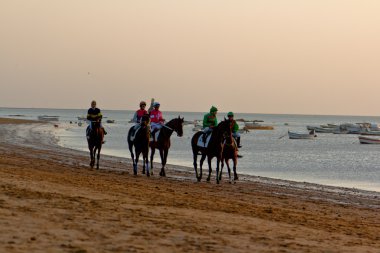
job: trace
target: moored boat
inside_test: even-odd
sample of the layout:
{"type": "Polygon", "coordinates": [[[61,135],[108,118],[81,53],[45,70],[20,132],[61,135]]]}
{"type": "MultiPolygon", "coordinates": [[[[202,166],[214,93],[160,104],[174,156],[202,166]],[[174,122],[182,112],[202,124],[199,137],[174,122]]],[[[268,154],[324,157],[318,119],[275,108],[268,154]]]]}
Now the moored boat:
{"type": "Polygon", "coordinates": [[[290,139],[313,139],[318,136],[315,135],[315,130],[311,130],[310,133],[297,133],[288,131],[289,140],[290,139]]]}
{"type": "Polygon", "coordinates": [[[57,121],[59,120],[59,116],[52,116],[44,115],[40,115],[39,117],[38,115],[38,120],[43,121],[57,121]]]}
{"type": "Polygon", "coordinates": [[[273,126],[263,125],[259,124],[254,121],[250,122],[244,122],[244,127],[247,129],[264,130],[273,130],[274,128],[273,126]]]}
{"type": "Polygon", "coordinates": [[[361,144],[380,144],[380,139],[371,138],[362,136],[360,136],[358,137],[361,144]]]}

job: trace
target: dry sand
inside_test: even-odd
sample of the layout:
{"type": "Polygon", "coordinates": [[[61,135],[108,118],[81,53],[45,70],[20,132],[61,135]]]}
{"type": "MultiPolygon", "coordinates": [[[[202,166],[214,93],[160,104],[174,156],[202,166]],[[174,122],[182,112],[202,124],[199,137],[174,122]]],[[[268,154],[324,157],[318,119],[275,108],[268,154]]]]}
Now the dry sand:
{"type": "Polygon", "coordinates": [[[230,185],[225,178],[221,185],[216,185],[214,181],[197,183],[192,170],[168,165],[167,178],[160,178],[156,169],[154,177],[148,178],[143,175],[133,176],[129,160],[102,155],[100,170],[91,170],[88,166],[88,153],[58,147],[49,130],[54,126],[44,123],[31,123],[0,118],[0,252],[231,252],[380,252],[380,193],[338,188],[243,176],[235,185],[230,185]]]}

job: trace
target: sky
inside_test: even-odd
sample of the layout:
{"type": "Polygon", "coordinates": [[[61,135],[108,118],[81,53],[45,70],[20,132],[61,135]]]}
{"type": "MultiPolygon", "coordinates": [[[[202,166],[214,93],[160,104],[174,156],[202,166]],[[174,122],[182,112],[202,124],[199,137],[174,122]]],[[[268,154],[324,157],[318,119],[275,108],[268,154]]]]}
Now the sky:
{"type": "Polygon", "coordinates": [[[347,115],[380,115],[380,79],[380,0],[156,0],[0,0],[0,107],[45,108],[89,108],[91,100],[95,99],[101,109],[137,109],[140,100],[148,101],[153,97],[160,102],[162,111],[208,111],[213,104],[221,111],[256,113],[347,115]]]}

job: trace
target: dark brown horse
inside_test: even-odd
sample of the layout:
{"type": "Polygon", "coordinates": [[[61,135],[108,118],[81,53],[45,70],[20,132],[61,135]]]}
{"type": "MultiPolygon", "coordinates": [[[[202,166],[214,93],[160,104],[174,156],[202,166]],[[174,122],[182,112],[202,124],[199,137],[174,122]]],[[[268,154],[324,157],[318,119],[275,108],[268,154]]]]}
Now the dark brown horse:
{"type": "Polygon", "coordinates": [[[89,134],[89,138],[87,139],[88,143],[88,147],[90,151],[91,162],[90,163],[91,168],[93,168],[95,164],[95,157],[97,151],[97,159],[96,168],[99,169],[99,165],[100,153],[101,150],[104,137],[104,132],[103,128],[100,127],[100,122],[98,121],[93,121],[91,122],[92,126],[92,129],[89,134]]]}
{"type": "Polygon", "coordinates": [[[153,141],[150,143],[151,151],[151,155],[150,159],[151,163],[151,170],[153,175],[153,162],[155,151],[155,149],[158,149],[160,153],[162,167],[160,172],[160,176],[166,176],[165,170],[165,166],[167,161],[168,152],[171,145],[170,138],[173,132],[175,131],[179,137],[183,136],[183,126],[184,118],[180,118],[180,116],[177,117],[179,118],[175,118],[169,121],[167,124],[163,125],[156,140],[157,141],[153,141]]]}
{"type": "Polygon", "coordinates": [[[202,166],[204,161],[207,156],[208,162],[209,172],[208,176],[207,181],[211,181],[210,180],[212,169],[211,162],[213,157],[217,157],[216,178],[217,183],[219,183],[219,167],[222,156],[223,149],[224,145],[224,139],[227,137],[232,135],[231,130],[230,122],[226,119],[221,122],[213,129],[208,146],[206,148],[197,146],[198,138],[203,138],[203,132],[201,131],[194,134],[191,141],[192,148],[193,154],[193,163],[196,174],[196,177],[199,183],[202,178],[202,166]],[[201,155],[200,163],[199,165],[200,171],[198,174],[197,163],[197,159],[198,155],[201,155]]]}
{"type": "Polygon", "coordinates": [[[236,170],[237,160],[238,150],[237,145],[235,141],[232,137],[233,136],[227,136],[225,139],[224,147],[223,149],[221,163],[221,169],[219,175],[219,180],[223,179],[222,178],[222,171],[224,166],[224,162],[226,163],[228,170],[229,179],[229,183],[232,183],[231,172],[229,164],[229,160],[232,159],[233,163],[233,167],[234,177],[233,179],[235,184],[235,180],[238,180],[238,176],[236,170]]]}
{"type": "Polygon", "coordinates": [[[146,170],[146,174],[149,178],[150,175],[149,166],[148,154],[149,155],[150,132],[149,119],[150,121],[149,115],[144,115],[141,119],[140,128],[135,134],[135,126],[131,127],[128,133],[128,144],[131,156],[133,163],[133,167],[134,175],[137,175],[137,166],[139,159],[141,152],[143,156],[143,169],[142,173],[145,174],[145,168],[146,170]],[[136,157],[134,156],[133,149],[133,145],[135,148],[136,157]],[[132,141],[132,134],[135,135],[132,141]]]}

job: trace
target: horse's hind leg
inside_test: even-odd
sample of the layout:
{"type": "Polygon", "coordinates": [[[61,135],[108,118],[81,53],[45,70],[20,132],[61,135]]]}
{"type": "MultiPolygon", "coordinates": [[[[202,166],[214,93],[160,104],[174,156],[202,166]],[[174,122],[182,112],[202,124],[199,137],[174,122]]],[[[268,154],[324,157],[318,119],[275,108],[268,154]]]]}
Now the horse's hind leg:
{"type": "Polygon", "coordinates": [[[210,157],[208,157],[208,161],[209,173],[207,179],[208,183],[209,182],[211,178],[211,174],[212,170],[211,163],[212,158],[210,157]]]}
{"type": "Polygon", "coordinates": [[[198,181],[200,182],[202,178],[203,174],[202,168],[203,166],[204,161],[206,157],[206,155],[202,154],[202,156],[200,160],[200,163],[199,170],[200,168],[199,177],[198,181]]]}
{"type": "Polygon", "coordinates": [[[159,149],[161,160],[162,167],[160,172],[159,175],[161,176],[165,176],[163,172],[164,170],[164,162],[165,164],[164,158],[165,160],[164,155],[164,151],[163,149],[159,149]]]}
{"type": "Polygon", "coordinates": [[[164,176],[165,178],[166,176],[165,168],[167,161],[168,154],[169,150],[168,149],[164,149],[163,154],[163,158],[162,167],[160,175],[164,176]]]}

